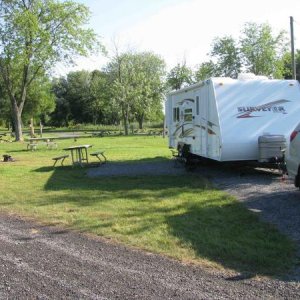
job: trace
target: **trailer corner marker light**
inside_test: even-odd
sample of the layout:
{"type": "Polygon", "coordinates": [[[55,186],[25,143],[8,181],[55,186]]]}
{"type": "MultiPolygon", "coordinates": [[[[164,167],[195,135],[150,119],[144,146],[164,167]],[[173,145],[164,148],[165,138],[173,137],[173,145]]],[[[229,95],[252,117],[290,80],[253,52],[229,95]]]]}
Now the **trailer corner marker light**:
{"type": "Polygon", "coordinates": [[[298,133],[298,131],[293,131],[290,136],[290,142],[292,142],[297,135],[298,133]]]}
{"type": "Polygon", "coordinates": [[[222,82],[218,84],[221,86],[224,84],[222,82]]]}

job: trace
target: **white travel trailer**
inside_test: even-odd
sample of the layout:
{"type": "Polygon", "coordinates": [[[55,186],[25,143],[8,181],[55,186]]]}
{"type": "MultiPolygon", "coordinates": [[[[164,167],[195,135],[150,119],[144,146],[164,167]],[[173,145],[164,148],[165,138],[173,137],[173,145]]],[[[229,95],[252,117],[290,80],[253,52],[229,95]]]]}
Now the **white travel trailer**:
{"type": "Polygon", "coordinates": [[[168,95],[166,103],[166,121],[169,137],[169,146],[183,152],[219,161],[267,161],[266,152],[270,151],[270,159],[274,154],[274,148],[278,147],[277,154],[284,146],[291,132],[300,121],[300,87],[297,80],[270,80],[266,78],[253,76],[236,79],[226,78],[212,78],[183,89],[172,92],[168,95]]]}

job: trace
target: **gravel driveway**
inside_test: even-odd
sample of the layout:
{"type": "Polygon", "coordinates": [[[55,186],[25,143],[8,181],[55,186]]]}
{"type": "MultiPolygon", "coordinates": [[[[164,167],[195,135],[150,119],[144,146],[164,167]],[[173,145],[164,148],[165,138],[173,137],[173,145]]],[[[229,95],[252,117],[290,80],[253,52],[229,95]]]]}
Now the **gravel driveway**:
{"type": "Polygon", "coordinates": [[[0,215],[0,299],[148,299],[273,299],[300,299],[299,282],[272,280],[265,278],[259,280],[243,278],[236,274],[186,265],[161,256],[127,248],[101,239],[92,238],[85,235],[67,231],[54,227],[45,227],[13,217],[0,215]]]}
{"type": "MultiPolygon", "coordinates": [[[[106,240],[68,231],[55,227],[43,226],[11,216],[0,215],[0,299],[300,299],[300,274],[297,269],[285,280],[277,280],[265,278],[246,278],[237,273],[223,271],[182,264],[164,257],[125,247],[106,240]]],[[[300,193],[288,182],[282,182],[280,176],[273,172],[264,172],[245,169],[234,170],[217,166],[203,166],[194,171],[207,177],[217,186],[235,195],[251,209],[257,212],[262,218],[275,224],[299,243],[299,223],[300,193]]],[[[174,168],[172,163],[166,162],[155,167],[156,172],[168,168],[174,173],[185,174],[184,168],[174,168]]],[[[90,176],[101,176],[106,168],[88,170],[90,176]]],[[[146,165],[141,169],[146,172],[146,165]]]]}

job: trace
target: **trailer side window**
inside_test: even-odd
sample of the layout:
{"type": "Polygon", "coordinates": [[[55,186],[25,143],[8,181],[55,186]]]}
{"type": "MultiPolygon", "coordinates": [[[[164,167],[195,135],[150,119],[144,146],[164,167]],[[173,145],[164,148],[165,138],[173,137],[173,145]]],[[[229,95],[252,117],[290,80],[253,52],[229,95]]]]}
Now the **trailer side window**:
{"type": "Polygon", "coordinates": [[[173,122],[179,122],[179,107],[175,107],[174,109],[173,107],[173,122]]]}
{"type": "Polygon", "coordinates": [[[192,109],[185,109],[184,112],[184,121],[191,122],[192,120],[192,116],[193,118],[192,113],[192,109]]]}
{"type": "Polygon", "coordinates": [[[196,99],[196,115],[199,115],[199,96],[197,96],[196,99]]]}

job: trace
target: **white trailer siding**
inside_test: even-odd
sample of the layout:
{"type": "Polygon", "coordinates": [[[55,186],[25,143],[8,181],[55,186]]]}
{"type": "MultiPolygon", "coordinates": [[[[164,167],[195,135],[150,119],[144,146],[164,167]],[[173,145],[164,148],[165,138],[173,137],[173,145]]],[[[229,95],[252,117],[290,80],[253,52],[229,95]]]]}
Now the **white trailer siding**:
{"type": "Polygon", "coordinates": [[[166,116],[169,135],[169,146],[175,148],[180,144],[189,145],[191,153],[221,161],[248,160],[258,160],[258,137],[264,134],[281,134],[288,138],[290,133],[299,121],[300,117],[300,91],[299,82],[292,80],[264,80],[260,79],[248,80],[235,80],[228,78],[213,78],[184,89],[169,94],[166,105],[166,116]]]}
{"type": "Polygon", "coordinates": [[[292,129],[296,126],[300,118],[300,91],[298,81],[274,80],[247,80],[245,81],[231,80],[224,81],[223,85],[220,85],[220,80],[214,80],[214,83],[218,108],[221,132],[222,153],[221,158],[222,161],[239,160],[258,160],[258,137],[265,134],[279,134],[283,135],[288,139],[292,129]]]}

